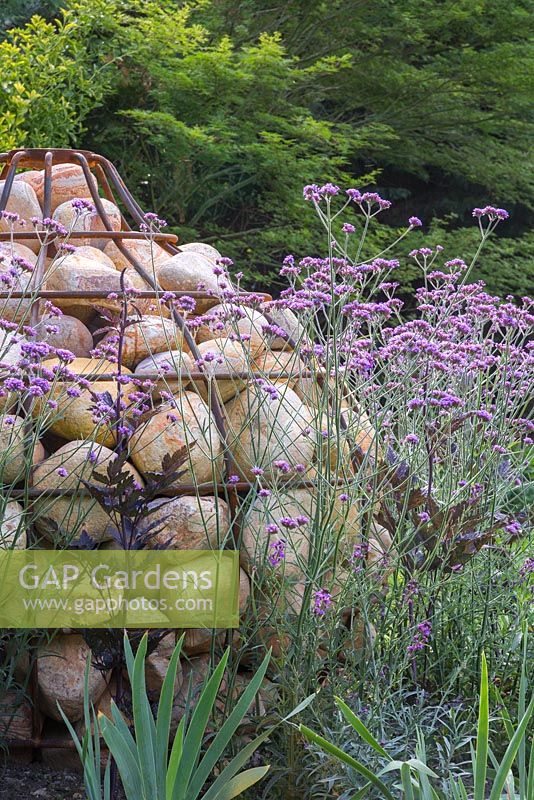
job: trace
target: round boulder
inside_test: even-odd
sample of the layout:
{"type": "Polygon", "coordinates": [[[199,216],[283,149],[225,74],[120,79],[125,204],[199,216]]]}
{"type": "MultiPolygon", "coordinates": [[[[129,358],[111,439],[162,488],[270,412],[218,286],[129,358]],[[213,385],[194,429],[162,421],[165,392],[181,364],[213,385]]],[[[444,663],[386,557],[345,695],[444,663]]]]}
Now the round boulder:
{"type": "Polygon", "coordinates": [[[186,391],[176,397],[174,408],[167,406],[153,415],[149,420],[138,428],[131,438],[131,459],[142,474],[153,473],[162,473],[164,456],[174,454],[183,447],[187,447],[188,457],[180,471],[181,475],[169,484],[164,494],[171,493],[173,488],[188,483],[199,483],[210,482],[219,476],[222,468],[222,443],[215,424],[204,401],[194,393],[186,391]]]}
{"type": "MultiPolygon", "coordinates": [[[[91,193],[81,166],[70,163],[52,165],[51,174],[51,209],[52,213],[59,205],[79,198],[91,200],[91,193]]],[[[24,181],[33,187],[42,208],[44,205],[44,182],[45,174],[44,170],[31,170],[17,175],[15,180],[24,181]]],[[[92,174],[91,181],[95,189],[97,189],[97,179],[92,174]]]]}
{"type": "Polygon", "coordinates": [[[214,265],[221,257],[221,253],[216,248],[209,244],[198,242],[191,242],[193,243],[180,244],[178,248],[180,252],[197,253],[213,262],[214,265]]]}
{"type": "Polygon", "coordinates": [[[111,269],[115,269],[115,265],[109,256],[102,250],[93,246],[78,246],[76,248],[75,255],[92,260],[94,260],[111,269]]]}
{"type": "MultiPolygon", "coordinates": [[[[98,290],[106,293],[117,293],[121,291],[120,273],[96,260],[87,258],[76,252],[55,260],[48,269],[45,276],[45,289],[52,291],[69,291],[81,293],[98,290]]],[[[118,312],[120,308],[120,300],[116,298],[109,299],[106,295],[102,297],[56,298],[53,303],[65,313],[87,321],[94,312],[95,307],[102,307],[118,312]]],[[[127,280],[124,288],[135,288],[131,280],[127,280]]]]}
{"type": "MultiPolygon", "coordinates": [[[[181,329],[171,320],[162,318],[158,316],[145,316],[127,327],[124,334],[122,346],[122,364],[128,367],[133,368],[151,355],[171,350],[188,349],[181,329]]],[[[104,344],[111,339],[116,338],[117,334],[111,333],[106,335],[102,341],[104,344]]]]}
{"type": "Polygon", "coordinates": [[[141,378],[146,374],[160,373],[161,377],[157,382],[156,387],[152,392],[153,399],[160,399],[162,391],[175,394],[184,390],[189,381],[188,374],[193,370],[194,366],[192,358],[181,350],[173,350],[153,354],[137,364],[134,375],[141,378]]]}
{"type": "Polygon", "coordinates": [[[273,385],[265,382],[251,382],[247,389],[226,404],[227,442],[239,473],[246,479],[255,480],[253,468],[257,467],[263,470],[263,477],[266,482],[290,480],[306,473],[313,461],[315,444],[310,434],[312,415],[309,409],[288,386],[273,385]]]}
{"type": "MultiPolygon", "coordinates": [[[[236,376],[240,373],[249,373],[249,359],[245,348],[238,342],[227,339],[216,339],[198,345],[202,365],[197,366],[198,371],[202,370],[208,377],[210,381],[215,381],[218,394],[223,403],[238,394],[246,384],[246,378],[236,376]]],[[[208,384],[202,379],[191,381],[199,395],[207,402],[208,398],[208,384]]]]}
{"type": "MultiPolygon", "coordinates": [[[[63,720],[57,706],[58,702],[71,723],[76,722],[83,717],[85,671],[88,658],[92,653],[80,634],[57,634],[51,643],[41,645],[38,650],[38,672],[40,703],[40,708],[46,716],[59,721],[63,720]]],[[[89,671],[89,702],[95,706],[106,688],[106,675],[91,665],[89,671]]]]}
{"type": "Polygon", "coordinates": [[[268,335],[264,333],[264,327],[269,324],[264,316],[258,310],[232,304],[219,304],[212,307],[209,311],[207,324],[200,327],[197,332],[197,340],[201,342],[223,338],[229,338],[242,343],[250,352],[253,358],[257,357],[268,345],[268,335]]]}
{"type": "MultiPolygon", "coordinates": [[[[73,207],[71,200],[58,205],[53,214],[53,218],[71,233],[77,234],[89,232],[106,231],[104,223],[96,209],[89,209],[79,210],[73,207]]],[[[112,202],[106,199],[100,199],[111,226],[112,231],[121,231],[121,213],[117,206],[112,202]]],[[[90,246],[103,249],[110,239],[103,237],[87,237],[75,235],[70,237],[73,245],[90,246]]]]}
{"type": "Polygon", "coordinates": [[[220,549],[226,541],[230,527],[230,513],[227,503],[217,497],[201,496],[187,496],[183,495],[169,500],[163,499],[154,500],[149,505],[150,513],[145,519],[147,525],[151,526],[151,535],[147,542],[147,548],[156,548],[184,550],[220,549]]]}
{"type": "MultiPolygon", "coordinates": [[[[31,219],[35,217],[39,219],[42,218],[42,211],[36,193],[32,187],[28,182],[20,181],[14,181],[7,202],[5,210],[14,214],[18,214],[20,218],[26,222],[26,228],[32,231],[32,226],[31,219]]],[[[39,252],[41,246],[39,240],[37,239],[26,239],[18,240],[20,243],[26,246],[35,253],[39,252]]],[[[9,232],[11,229],[11,223],[4,218],[0,218],[0,232],[9,232]]],[[[6,182],[2,180],[0,182],[0,197],[2,193],[6,182]]],[[[17,231],[21,230],[19,224],[15,223],[13,229],[17,231]]]]}
{"type": "Polygon", "coordinates": [[[37,464],[44,456],[44,449],[40,442],[35,442],[33,432],[26,433],[24,419],[16,415],[1,415],[0,420],[0,451],[1,455],[0,462],[0,484],[15,484],[23,479],[27,471],[28,464],[27,451],[31,448],[33,452],[32,464],[37,464]]]}
{"type": "MultiPolygon", "coordinates": [[[[133,258],[153,277],[156,273],[157,267],[171,258],[173,255],[166,251],[157,243],[148,239],[136,239],[130,240],[124,239],[122,243],[124,247],[133,258]]],[[[133,268],[133,264],[121,251],[113,241],[109,241],[104,248],[104,253],[110,258],[117,270],[122,271],[128,268],[133,268]]]]}
{"type": "Polygon", "coordinates": [[[25,526],[24,515],[24,511],[21,505],[15,501],[5,501],[5,498],[0,498],[0,513],[1,517],[0,526],[0,549],[21,550],[27,548],[27,532],[25,526]]]}
{"type": "Polygon", "coordinates": [[[279,335],[273,334],[268,339],[268,347],[272,350],[292,350],[294,346],[289,343],[288,338],[297,343],[303,342],[305,335],[305,331],[298,318],[292,310],[278,306],[274,303],[266,303],[261,307],[269,319],[269,322],[279,327],[284,333],[279,335]]]}
{"type": "Polygon", "coordinates": [[[89,359],[93,345],[93,338],[91,333],[80,319],[64,314],[57,317],[46,316],[41,319],[38,327],[40,338],[56,349],[64,349],[69,351],[79,358],[89,359]]]}
{"type": "MultiPolygon", "coordinates": [[[[103,485],[94,479],[95,474],[106,475],[109,463],[116,458],[116,453],[104,446],[81,440],[66,443],[48,458],[37,465],[34,471],[34,486],[37,490],[45,492],[52,489],[60,489],[66,493],[64,497],[44,496],[36,499],[33,507],[35,512],[34,523],[36,530],[46,538],[64,546],[68,545],[74,538],[78,538],[83,530],[97,543],[112,539],[121,521],[105,512],[97,501],[88,496],[76,496],[76,490],[85,489],[84,481],[99,486],[103,485]]],[[[134,467],[127,463],[124,469],[142,486],[142,478],[134,467]]]]}
{"type": "MultiPolygon", "coordinates": [[[[67,440],[87,439],[113,446],[116,440],[116,434],[108,420],[95,422],[93,408],[95,401],[89,389],[83,388],[76,382],[72,383],[68,381],[62,382],[56,381],[48,395],[36,399],[32,411],[34,417],[40,417],[43,421],[45,413],[48,430],[67,440]],[[45,406],[50,399],[58,404],[56,409],[47,411],[45,406]],[[75,396],[69,395],[75,392],[75,396]]],[[[69,372],[82,375],[99,374],[116,374],[116,365],[105,360],[77,358],[68,365],[69,372]]],[[[118,384],[114,379],[93,381],[93,392],[100,394],[108,393],[114,403],[116,402],[118,384]]],[[[51,359],[42,363],[47,368],[51,370],[63,363],[58,359],[51,359]]],[[[126,397],[135,390],[133,384],[122,385],[123,396],[126,397]]],[[[132,374],[125,366],[122,371],[124,375],[132,374]]]]}
{"type": "Polygon", "coordinates": [[[0,331],[0,363],[6,367],[0,367],[0,411],[11,406],[16,398],[15,392],[11,392],[3,388],[3,379],[10,377],[11,375],[10,367],[16,366],[22,357],[22,351],[21,346],[24,341],[23,337],[8,331],[0,331]]]}
{"type": "MultiPolygon", "coordinates": [[[[157,278],[162,289],[170,291],[183,291],[187,292],[200,291],[212,294],[215,299],[219,293],[219,281],[213,270],[214,266],[213,261],[196,252],[180,252],[166,260],[156,264],[157,278]]],[[[196,298],[196,311],[200,314],[204,313],[214,303],[209,299],[203,300],[196,298]]]]}

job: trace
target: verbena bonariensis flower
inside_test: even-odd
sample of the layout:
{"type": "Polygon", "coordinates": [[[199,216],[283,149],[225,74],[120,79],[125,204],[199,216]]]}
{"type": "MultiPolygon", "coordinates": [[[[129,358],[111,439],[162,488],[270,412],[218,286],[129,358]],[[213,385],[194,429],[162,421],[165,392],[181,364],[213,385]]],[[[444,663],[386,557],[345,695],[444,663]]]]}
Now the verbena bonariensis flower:
{"type": "Polygon", "coordinates": [[[268,559],[269,563],[272,567],[276,567],[280,565],[285,558],[286,550],[286,540],[282,538],[270,543],[269,548],[269,552],[268,559]]]}
{"type": "Polygon", "coordinates": [[[313,592],[313,604],[312,609],[314,614],[321,617],[325,616],[325,615],[330,608],[333,602],[331,593],[327,590],[322,588],[313,592]]]}
{"type": "MultiPolygon", "coordinates": [[[[345,201],[338,191],[327,194],[327,205],[320,185],[310,184],[304,195],[314,202],[332,252],[328,257],[291,255],[285,259],[280,273],[290,284],[268,308],[295,312],[305,329],[299,350],[306,364],[332,380],[320,394],[333,425],[322,437],[327,447],[352,431],[357,442],[362,435],[358,415],[339,409],[342,402],[365,411],[365,418],[371,421],[381,450],[394,454],[388,464],[369,480],[366,464],[371,456],[357,445],[354,456],[362,465],[356,480],[363,508],[372,509],[371,494],[385,492],[385,512],[379,512],[380,523],[389,526],[390,535],[414,537],[414,558],[421,558],[415,539],[423,539],[435,558],[437,553],[457,570],[499,527],[510,537],[513,523],[498,512],[508,491],[519,482],[526,463],[520,448],[532,440],[532,431],[518,421],[527,417],[525,404],[533,389],[534,347],[531,342],[534,325],[533,300],[490,296],[483,283],[468,280],[473,266],[458,257],[441,262],[442,246],[420,246],[410,252],[421,268],[423,285],[417,290],[414,317],[405,320],[397,282],[389,279],[401,264],[386,253],[362,258],[363,246],[353,237],[333,237],[333,222],[348,233],[355,226],[339,217],[339,209],[358,207],[369,216],[390,205],[377,194],[348,189],[345,201]],[[410,513],[403,511],[404,493],[411,491],[410,513]]],[[[506,218],[506,212],[489,206],[479,212],[491,225],[481,228],[483,246],[496,222],[506,218]]],[[[418,217],[409,217],[409,228],[400,238],[421,225],[418,217]]]]}
{"type": "Polygon", "coordinates": [[[425,620],[417,625],[414,635],[410,644],[407,649],[408,654],[412,654],[419,650],[423,650],[428,645],[432,631],[432,625],[429,620],[425,620]]]}

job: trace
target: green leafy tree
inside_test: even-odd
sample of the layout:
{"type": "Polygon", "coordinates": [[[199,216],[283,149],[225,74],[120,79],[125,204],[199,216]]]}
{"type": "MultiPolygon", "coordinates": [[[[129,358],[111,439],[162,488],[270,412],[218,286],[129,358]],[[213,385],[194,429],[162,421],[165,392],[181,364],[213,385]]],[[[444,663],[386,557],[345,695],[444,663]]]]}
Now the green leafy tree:
{"type": "MultiPolygon", "coordinates": [[[[113,159],[142,203],[165,218],[182,239],[210,241],[239,263],[251,285],[268,284],[285,253],[316,254],[320,247],[310,208],[301,202],[300,189],[305,183],[332,181],[380,191],[395,202],[384,218],[384,239],[415,212],[453,257],[472,242],[470,208],[490,201],[512,210],[512,218],[475,276],[487,279],[491,290],[524,293],[531,283],[532,239],[526,234],[534,198],[532,175],[525,160],[533,128],[529,107],[529,79],[532,75],[532,46],[528,40],[529,2],[445,0],[437,6],[432,0],[331,0],[327,3],[298,0],[193,0],[189,4],[176,0],[63,0],[59,21],[54,19],[58,0],[29,0],[12,6],[23,20],[37,8],[44,15],[8,32],[0,47],[4,75],[0,88],[0,137],[3,149],[24,145],[77,145],[95,149],[113,159]]],[[[407,291],[418,280],[415,271],[407,267],[402,276],[407,291]]]]}
{"type": "Polygon", "coordinates": [[[90,7],[74,9],[64,12],[61,19],[49,22],[35,14],[26,25],[8,31],[5,39],[0,42],[0,62],[2,66],[2,79],[0,83],[0,139],[3,150],[22,147],[67,146],[78,140],[84,129],[84,120],[89,112],[100,104],[111,87],[111,67],[97,58],[89,42],[97,26],[101,26],[99,35],[109,32],[112,19],[98,13],[106,4],[100,0],[96,0],[90,7]],[[106,27],[102,24],[107,18],[110,24],[106,27]]]}

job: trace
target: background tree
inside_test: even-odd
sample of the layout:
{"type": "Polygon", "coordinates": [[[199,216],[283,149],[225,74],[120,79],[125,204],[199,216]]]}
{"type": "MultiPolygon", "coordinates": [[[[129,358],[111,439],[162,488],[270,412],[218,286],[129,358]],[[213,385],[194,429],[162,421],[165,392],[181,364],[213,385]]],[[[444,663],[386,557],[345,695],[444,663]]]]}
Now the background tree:
{"type": "MultiPolygon", "coordinates": [[[[306,253],[316,247],[310,210],[300,202],[302,184],[330,180],[377,190],[395,202],[384,218],[385,225],[402,226],[411,212],[419,215],[452,257],[470,242],[470,208],[491,201],[511,209],[513,219],[479,272],[496,291],[524,293],[534,282],[533,235],[526,233],[534,197],[532,175],[526,160],[533,126],[528,106],[532,74],[532,47],[529,43],[529,8],[526,0],[479,2],[416,0],[332,0],[328,2],[245,0],[200,0],[187,4],[174,1],[64,0],[65,17],[45,28],[35,18],[20,32],[8,31],[5,43],[12,66],[8,92],[0,88],[0,110],[7,111],[8,127],[0,130],[1,140],[16,144],[75,143],[97,149],[115,161],[144,205],[164,216],[184,240],[199,239],[217,244],[245,270],[250,283],[264,282],[287,252],[306,253]],[[23,109],[15,82],[24,83],[23,109]]],[[[41,1],[39,10],[53,19],[58,3],[41,1]]],[[[408,270],[402,277],[408,289],[416,274],[408,270]]],[[[28,0],[28,15],[36,7],[28,0]]]]}

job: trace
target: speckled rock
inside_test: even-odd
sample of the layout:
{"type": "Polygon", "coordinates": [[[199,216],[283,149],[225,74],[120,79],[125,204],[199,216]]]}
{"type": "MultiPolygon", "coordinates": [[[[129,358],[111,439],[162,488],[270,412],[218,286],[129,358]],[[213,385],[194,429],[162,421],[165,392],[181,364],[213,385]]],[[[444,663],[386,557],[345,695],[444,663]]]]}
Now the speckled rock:
{"type": "Polygon", "coordinates": [[[264,498],[257,496],[252,503],[243,513],[241,519],[242,539],[241,562],[247,571],[265,568],[269,556],[273,554],[272,543],[285,539],[285,556],[280,566],[285,576],[302,581],[306,578],[310,539],[314,530],[330,529],[334,536],[340,537],[340,548],[346,540],[351,544],[359,539],[360,529],[358,507],[341,499],[342,491],[317,493],[317,489],[288,487],[283,490],[279,490],[264,498]],[[299,521],[300,516],[302,523],[297,527],[287,527],[283,522],[284,518],[299,521]],[[272,533],[266,529],[268,525],[277,525],[272,533]]]}
{"type": "MultiPolygon", "coordinates": [[[[120,278],[120,273],[116,270],[106,266],[98,261],[86,258],[82,255],[72,253],[55,261],[46,273],[45,278],[45,289],[50,290],[82,292],[96,290],[108,293],[115,293],[121,291],[120,278]]],[[[120,310],[120,299],[98,298],[91,297],[83,298],[58,298],[54,301],[55,305],[65,313],[78,318],[85,322],[94,312],[96,306],[116,311],[120,310]]],[[[130,288],[134,285],[131,280],[127,280],[124,288],[130,288]]]]}
{"type": "Polygon", "coordinates": [[[16,501],[5,501],[5,498],[0,498],[0,513],[1,517],[0,526],[0,549],[13,549],[17,550],[26,549],[27,545],[27,532],[25,526],[24,511],[21,505],[16,501]]]}
{"type": "Polygon", "coordinates": [[[84,245],[76,247],[75,255],[94,260],[111,269],[115,269],[114,261],[102,250],[93,246],[82,246],[84,245]]]}
{"type": "Polygon", "coordinates": [[[42,186],[44,170],[26,170],[26,171],[17,173],[14,178],[15,182],[21,181],[31,186],[37,196],[37,189],[42,186]]]}
{"type": "MultiPolygon", "coordinates": [[[[57,634],[51,643],[41,645],[38,650],[40,709],[49,717],[56,720],[62,720],[57,706],[58,701],[70,722],[77,722],[83,715],[84,687],[84,678],[87,660],[90,650],[80,634],[57,634]]],[[[106,688],[106,676],[91,665],[89,672],[89,703],[96,704],[106,688]]]]}
{"type": "MultiPolygon", "coordinates": [[[[200,628],[191,628],[184,631],[185,635],[183,646],[183,651],[189,658],[194,657],[209,653],[211,650],[213,637],[215,636],[218,643],[222,646],[226,638],[226,631],[218,631],[210,629],[200,628]]],[[[240,567],[239,602],[239,611],[241,616],[245,615],[250,596],[250,580],[245,570],[240,567]]],[[[236,629],[231,632],[231,640],[234,646],[238,645],[239,637],[239,633],[236,629]]]]}
{"type": "MultiPolygon", "coordinates": [[[[179,349],[188,350],[182,331],[172,320],[162,318],[158,316],[143,316],[143,318],[128,326],[123,339],[122,354],[122,363],[129,368],[133,368],[152,354],[179,349]]],[[[103,343],[113,338],[117,335],[113,333],[104,336],[103,343]]]]}
{"type": "Polygon", "coordinates": [[[389,576],[393,573],[398,556],[398,552],[388,531],[382,526],[373,521],[370,528],[370,534],[368,539],[367,556],[367,568],[371,576],[385,585],[389,576]]]}
{"type": "MultiPolygon", "coordinates": [[[[33,732],[33,722],[34,718],[31,704],[29,700],[25,698],[23,693],[12,690],[11,691],[3,692],[0,701],[0,735],[2,738],[19,739],[27,740],[32,738],[33,732]]],[[[38,731],[42,729],[43,718],[39,711],[36,716],[37,726],[38,731]]]]}
{"type": "Polygon", "coordinates": [[[230,528],[230,515],[227,503],[218,498],[206,496],[201,497],[184,495],[169,500],[161,499],[153,501],[148,505],[151,511],[145,521],[151,526],[156,524],[156,533],[148,540],[147,547],[152,548],[162,547],[166,549],[188,550],[221,548],[225,542],[230,528]]]}
{"type": "Polygon", "coordinates": [[[64,314],[58,317],[43,317],[40,322],[38,327],[40,338],[48,343],[49,345],[58,349],[66,349],[73,353],[77,358],[90,358],[90,353],[93,347],[93,338],[91,333],[87,327],[78,318],[64,314]]]}
{"type": "Polygon", "coordinates": [[[16,415],[1,415],[0,420],[0,484],[13,484],[23,479],[26,472],[27,460],[25,448],[25,440],[33,449],[33,459],[32,463],[37,464],[44,456],[44,448],[40,442],[35,442],[33,433],[30,434],[30,438],[26,438],[24,418],[16,415]]]}
{"type": "Polygon", "coordinates": [[[290,350],[294,347],[289,343],[288,338],[299,344],[305,339],[305,331],[298,318],[292,310],[278,307],[269,303],[262,305],[262,309],[272,322],[284,330],[286,336],[272,336],[268,338],[268,347],[272,350],[290,350]]]}
{"type": "Polygon", "coordinates": [[[188,460],[181,469],[183,474],[167,488],[171,493],[173,487],[188,483],[200,483],[212,481],[214,476],[220,475],[222,467],[222,444],[214,421],[211,417],[207,405],[194,393],[186,391],[176,397],[176,408],[166,407],[156,413],[133,434],[131,441],[131,460],[141,473],[161,472],[164,455],[176,453],[183,445],[188,447],[188,460]]]}
{"type": "Polygon", "coordinates": [[[4,259],[3,264],[10,264],[13,257],[18,257],[24,259],[34,266],[37,261],[37,255],[28,247],[22,244],[18,241],[0,241],[0,259],[4,259]]]}
{"type": "MultiPolygon", "coordinates": [[[[184,678],[181,689],[175,699],[173,711],[173,719],[174,725],[179,721],[188,706],[191,711],[196,705],[203,687],[210,677],[210,657],[206,654],[202,654],[183,663],[184,678]]],[[[247,672],[238,672],[229,679],[227,674],[223,677],[216,701],[216,708],[222,714],[228,715],[252,679],[252,674],[247,672]]],[[[269,680],[264,679],[257,696],[251,703],[238,729],[242,734],[258,714],[263,715],[268,710],[276,708],[279,701],[276,688],[269,680]]]]}
{"type": "Polygon", "coordinates": [[[376,630],[372,623],[365,620],[356,608],[351,615],[351,624],[341,642],[337,656],[338,660],[343,663],[356,664],[360,663],[363,657],[371,651],[373,643],[376,637],[376,630]]]}
{"type": "MultiPolygon", "coordinates": [[[[42,218],[42,212],[36,193],[29,183],[22,181],[14,181],[10,193],[5,210],[9,212],[18,214],[22,220],[26,221],[26,227],[29,231],[33,230],[31,220],[33,217],[42,218]]],[[[38,253],[40,249],[40,244],[38,239],[22,239],[17,241],[26,246],[35,253],[38,253]]],[[[0,232],[7,232],[11,230],[11,225],[6,219],[0,218],[0,232]]],[[[0,183],[0,196],[2,193],[6,182],[2,180],[0,183]]],[[[15,223],[14,230],[25,230],[15,223]]]]}
{"type": "MultiPolygon", "coordinates": [[[[52,213],[61,203],[66,203],[78,198],[91,200],[91,193],[81,166],[70,163],[52,165],[51,176],[52,180],[51,207],[52,213]]],[[[25,182],[32,186],[42,208],[44,204],[44,170],[31,170],[17,175],[16,180],[25,182]]],[[[91,175],[93,186],[97,188],[96,177],[91,175]]]]}
{"type": "Polygon", "coordinates": [[[31,297],[32,293],[37,289],[35,274],[12,263],[10,264],[5,261],[1,263],[1,270],[6,271],[11,268],[13,272],[11,275],[11,285],[2,287],[2,291],[6,290],[12,292],[23,292],[28,296],[23,298],[0,299],[0,317],[9,321],[26,325],[30,325],[30,317],[32,304],[31,297]]]}
{"type": "MultiPolygon", "coordinates": [[[[224,379],[219,377],[225,373],[231,375],[249,372],[249,360],[246,350],[239,342],[235,342],[229,339],[218,339],[201,343],[198,348],[202,362],[202,368],[204,372],[216,385],[219,398],[224,403],[241,391],[246,384],[246,379],[239,377],[224,379]]],[[[192,382],[196,390],[207,403],[208,397],[208,384],[200,379],[192,382]]]]}
{"type": "MultiPolygon", "coordinates": [[[[9,371],[9,367],[17,364],[22,357],[21,345],[25,339],[11,332],[0,331],[0,363],[6,365],[6,367],[0,367],[0,376],[5,376],[9,371]]],[[[15,393],[8,393],[0,397],[0,411],[10,407],[16,397],[15,393]]]]}
{"type": "Polygon", "coordinates": [[[228,337],[241,342],[250,352],[252,358],[257,357],[268,345],[268,336],[263,332],[268,323],[264,316],[257,310],[229,304],[218,304],[209,309],[209,323],[198,328],[197,335],[197,341],[201,342],[228,337]]]}
{"type": "Polygon", "coordinates": [[[181,350],[174,350],[154,354],[137,364],[134,374],[139,377],[148,374],[157,372],[161,373],[162,379],[157,381],[156,388],[151,392],[154,399],[160,399],[162,390],[174,394],[184,390],[189,382],[188,374],[194,369],[194,364],[191,356],[181,350]]]}
{"type": "Polygon", "coordinates": [[[216,264],[221,257],[221,253],[216,248],[209,244],[200,242],[190,242],[192,243],[180,244],[177,248],[182,252],[191,252],[199,254],[216,264]]]}
{"type": "Polygon", "coordinates": [[[257,355],[251,362],[252,369],[257,375],[275,383],[285,383],[294,389],[301,374],[306,371],[307,367],[305,363],[299,358],[297,353],[293,351],[278,351],[264,350],[257,355]],[[276,377],[275,374],[282,372],[287,373],[287,377],[276,377]]]}
{"type": "MultiPolygon", "coordinates": [[[[69,397],[68,391],[72,384],[67,381],[62,383],[57,382],[50,393],[36,400],[33,409],[34,416],[50,413],[50,431],[68,440],[93,439],[97,442],[113,446],[116,439],[114,431],[104,422],[94,423],[92,409],[94,401],[89,390],[80,387],[75,383],[75,387],[80,393],[78,397],[69,397]],[[44,406],[49,399],[58,403],[57,409],[44,413],[44,406]]],[[[111,374],[116,372],[116,365],[103,360],[77,358],[67,366],[71,372],[79,374],[111,374]]],[[[95,389],[98,393],[108,392],[114,400],[117,394],[117,383],[113,380],[94,381],[95,389]]],[[[50,359],[43,363],[49,370],[60,365],[59,359],[50,359]]],[[[122,387],[125,396],[134,391],[133,385],[127,384],[122,387]]],[[[124,366],[123,375],[132,374],[124,366]]]]}
{"type": "Polygon", "coordinates": [[[304,465],[304,474],[313,462],[315,445],[309,434],[312,417],[310,410],[297,396],[293,390],[286,386],[277,386],[274,399],[265,388],[256,383],[250,383],[247,389],[225,405],[225,414],[228,428],[227,441],[238,471],[245,478],[254,480],[253,467],[261,467],[264,471],[263,481],[290,480],[296,478],[296,465],[304,465]],[[276,467],[275,461],[288,462],[292,472],[286,473],[276,467]]]}
{"type": "MultiPolygon", "coordinates": [[[[155,242],[144,239],[140,239],[128,240],[126,239],[122,241],[125,248],[141,265],[152,277],[155,274],[154,269],[161,264],[169,260],[173,256],[155,242]]],[[[114,242],[108,242],[104,248],[104,252],[112,261],[116,269],[121,271],[127,268],[132,268],[132,264],[126,256],[122,253],[114,242]]]]}
{"type": "MultiPolygon", "coordinates": [[[[172,291],[203,291],[211,293],[216,297],[219,292],[219,285],[217,276],[213,272],[214,265],[212,261],[199,253],[189,251],[176,254],[166,261],[156,264],[157,278],[162,289],[172,291]]],[[[213,301],[196,300],[196,312],[202,314],[213,305],[213,301]]]]}
{"type": "MultiPolygon", "coordinates": [[[[34,525],[40,534],[53,541],[57,540],[63,547],[73,538],[77,538],[84,529],[95,542],[109,541],[117,530],[118,520],[107,514],[95,500],[86,496],[68,495],[64,497],[49,497],[37,498],[34,505],[35,513],[34,525]]],[[[91,482],[95,473],[105,475],[108,465],[116,456],[113,451],[104,446],[85,441],[77,440],[66,443],[49,457],[36,466],[34,473],[34,486],[41,491],[60,488],[66,490],[84,489],[83,481],[91,482]]],[[[132,465],[126,463],[125,468],[141,486],[142,478],[132,465]]]]}
{"type": "MultiPolygon", "coordinates": [[[[70,232],[80,233],[100,231],[106,231],[105,226],[96,209],[79,211],[73,207],[71,201],[58,205],[53,214],[53,218],[62,225],[70,232]]],[[[102,199],[102,203],[111,225],[112,231],[121,231],[121,215],[117,205],[106,199],[102,199]]],[[[102,250],[109,240],[105,238],[76,236],[69,240],[75,245],[97,247],[102,250]]]]}
{"type": "MultiPolygon", "coordinates": [[[[162,638],[157,646],[146,659],[145,664],[146,685],[148,691],[156,695],[158,700],[169,665],[173,653],[176,646],[176,634],[173,632],[162,638]]],[[[183,681],[182,665],[180,661],[178,665],[174,687],[175,695],[179,690],[183,681]]]]}

